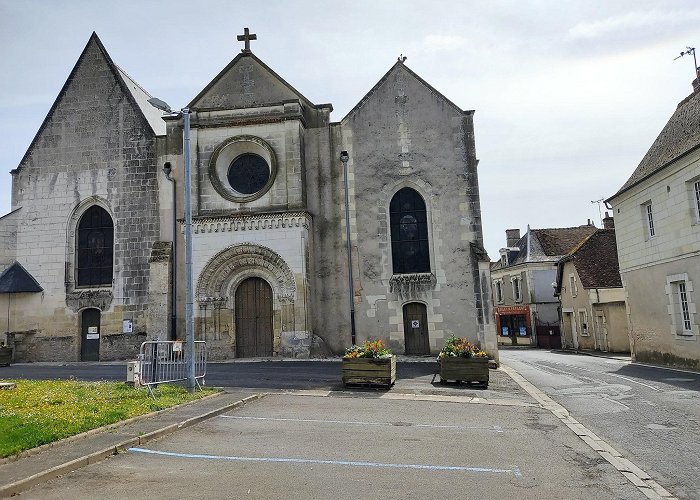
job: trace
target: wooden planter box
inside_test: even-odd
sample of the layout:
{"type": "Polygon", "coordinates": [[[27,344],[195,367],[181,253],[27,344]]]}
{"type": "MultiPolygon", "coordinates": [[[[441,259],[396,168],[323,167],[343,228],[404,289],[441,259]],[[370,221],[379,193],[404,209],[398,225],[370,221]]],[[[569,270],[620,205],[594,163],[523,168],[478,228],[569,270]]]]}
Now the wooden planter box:
{"type": "Polygon", "coordinates": [[[489,360],[485,357],[472,358],[452,357],[444,357],[440,362],[440,374],[441,382],[447,381],[468,382],[476,382],[481,383],[487,388],[489,380],[489,360]]]}
{"type": "Polygon", "coordinates": [[[0,366],[9,366],[12,360],[12,349],[8,347],[0,347],[0,366]]]}
{"type": "Polygon", "coordinates": [[[393,385],[396,379],[396,356],[393,355],[388,358],[365,358],[343,359],[342,364],[342,380],[345,385],[351,385],[355,384],[368,385],[389,386],[393,385]]]}

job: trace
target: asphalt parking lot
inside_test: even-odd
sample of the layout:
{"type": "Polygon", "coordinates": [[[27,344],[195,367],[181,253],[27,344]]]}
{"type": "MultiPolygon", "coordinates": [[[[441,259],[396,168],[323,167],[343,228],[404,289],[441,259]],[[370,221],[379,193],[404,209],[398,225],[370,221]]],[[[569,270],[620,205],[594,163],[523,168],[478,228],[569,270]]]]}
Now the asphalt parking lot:
{"type": "Polygon", "coordinates": [[[634,499],[643,497],[636,488],[547,411],[537,406],[469,403],[449,395],[425,396],[417,399],[415,394],[308,391],[271,394],[244,406],[139,447],[131,448],[110,458],[35,487],[19,496],[27,498],[239,498],[500,498],[634,499]]]}

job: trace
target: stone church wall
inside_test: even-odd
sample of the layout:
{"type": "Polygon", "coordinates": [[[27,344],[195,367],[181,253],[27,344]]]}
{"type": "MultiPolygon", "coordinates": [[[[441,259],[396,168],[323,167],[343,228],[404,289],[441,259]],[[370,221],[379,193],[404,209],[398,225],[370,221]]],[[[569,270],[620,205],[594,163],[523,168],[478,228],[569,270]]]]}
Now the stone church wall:
{"type": "Polygon", "coordinates": [[[13,209],[22,207],[16,242],[16,257],[44,289],[44,293],[22,301],[13,320],[18,361],[51,360],[78,360],[80,355],[80,312],[82,308],[95,306],[102,310],[101,325],[101,359],[121,359],[135,355],[146,328],[147,288],[150,250],[159,233],[154,137],[143,117],[119,84],[100,47],[91,40],[20,166],[13,172],[14,190],[13,209]],[[75,227],[82,211],[94,203],[100,204],[111,214],[114,224],[114,278],[112,287],[88,290],[75,287],[75,227]],[[135,334],[122,334],[122,319],[133,319],[135,334]]]}

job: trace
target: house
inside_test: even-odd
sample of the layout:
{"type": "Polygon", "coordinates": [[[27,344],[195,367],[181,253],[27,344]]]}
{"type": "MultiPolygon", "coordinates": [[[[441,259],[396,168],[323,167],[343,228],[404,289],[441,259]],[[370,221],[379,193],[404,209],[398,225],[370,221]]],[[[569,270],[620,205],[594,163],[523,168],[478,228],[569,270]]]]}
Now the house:
{"type": "Polygon", "coordinates": [[[615,194],[605,201],[614,211],[620,272],[626,293],[627,317],[632,354],[635,360],[700,370],[700,138],[700,88],[695,80],[693,93],[681,101],[663,129],[630,177],[615,194]]]}
{"type": "Polygon", "coordinates": [[[528,226],[526,233],[521,238],[519,229],[506,229],[506,247],[499,250],[500,260],[491,264],[491,272],[498,343],[505,345],[528,345],[553,348],[561,347],[558,309],[560,301],[554,295],[553,285],[556,280],[557,262],[597,229],[588,221],[587,225],[567,228],[532,229],[528,226]]]}
{"type": "Polygon", "coordinates": [[[558,262],[555,294],[559,296],[561,303],[561,327],[562,347],[566,348],[620,352],[629,352],[630,348],[626,316],[625,295],[620,276],[613,218],[606,213],[604,228],[594,232],[558,262]]]}
{"type": "MultiPolygon", "coordinates": [[[[491,307],[489,263],[483,243],[472,110],[462,110],[411,70],[400,57],[342,120],[331,121],[332,104],[314,104],[254,54],[249,43],[256,38],[246,32],[242,51],[189,102],[193,229],[192,234],[195,338],[206,340],[210,359],[271,356],[304,357],[341,353],[352,343],[381,337],[398,353],[436,354],[451,334],[463,335],[497,356],[497,345],[491,307]]],[[[4,333],[18,361],[58,361],[123,359],[135,356],[144,339],[184,339],[185,288],[183,113],[165,115],[149,104],[151,95],[111,59],[94,32],[19,165],[12,172],[12,211],[0,219],[0,272],[17,261],[44,290],[40,293],[0,296],[0,312],[7,310],[11,323],[4,333]]]]}

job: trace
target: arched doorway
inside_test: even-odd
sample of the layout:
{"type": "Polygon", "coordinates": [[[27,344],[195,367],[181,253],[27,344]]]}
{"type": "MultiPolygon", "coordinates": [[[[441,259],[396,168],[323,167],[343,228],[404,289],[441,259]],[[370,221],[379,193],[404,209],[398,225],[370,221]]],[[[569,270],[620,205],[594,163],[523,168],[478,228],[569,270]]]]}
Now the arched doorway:
{"type": "Polygon", "coordinates": [[[403,308],[405,349],[405,354],[410,355],[426,355],[430,354],[429,338],[427,320],[427,310],[425,304],[414,302],[405,304],[403,308]]]}
{"type": "Polygon", "coordinates": [[[100,318],[101,314],[99,309],[93,308],[83,309],[81,316],[81,361],[99,361],[100,333],[100,318]]]}
{"type": "Polygon", "coordinates": [[[272,322],[273,314],[272,289],[266,281],[258,277],[244,279],[237,288],[235,294],[236,344],[236,357],[272,356],[273,352],[273,333],[272,322]]]}

